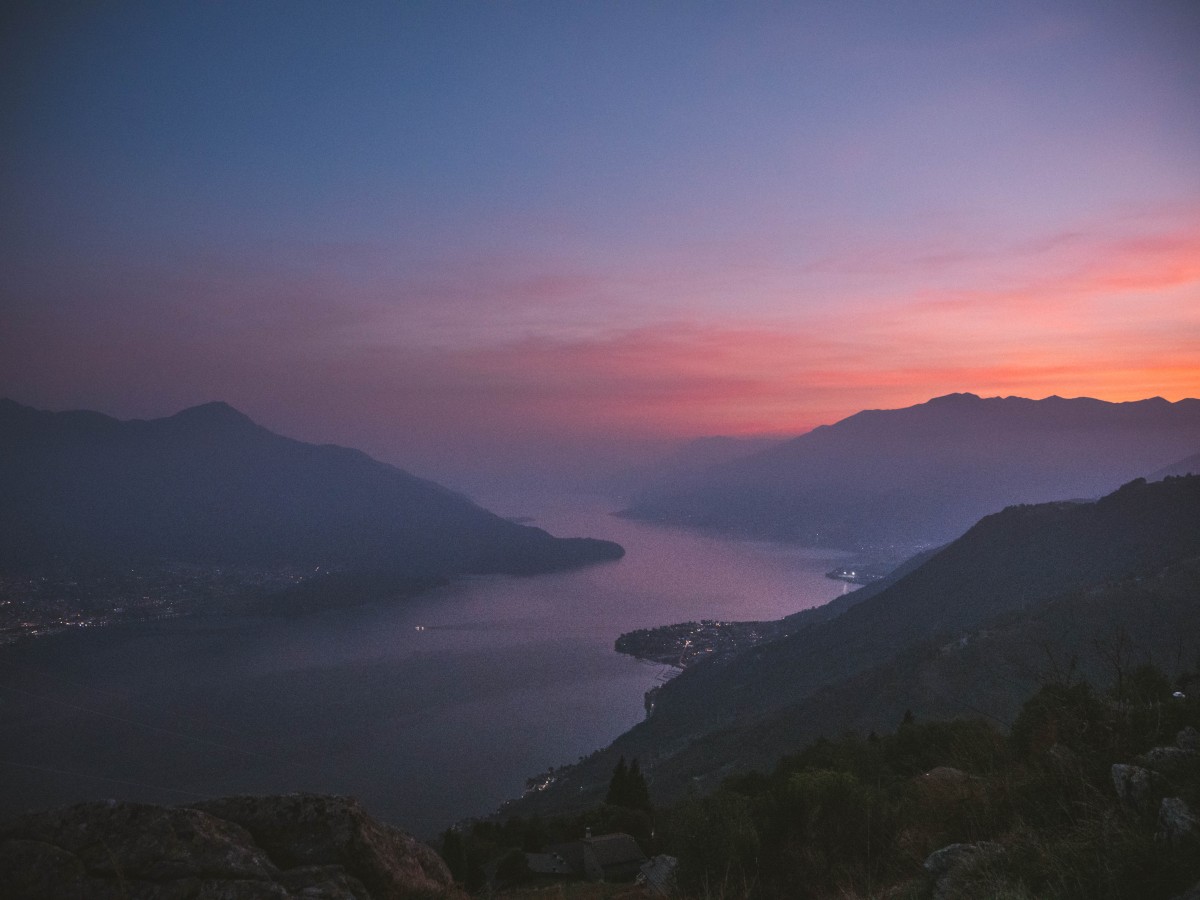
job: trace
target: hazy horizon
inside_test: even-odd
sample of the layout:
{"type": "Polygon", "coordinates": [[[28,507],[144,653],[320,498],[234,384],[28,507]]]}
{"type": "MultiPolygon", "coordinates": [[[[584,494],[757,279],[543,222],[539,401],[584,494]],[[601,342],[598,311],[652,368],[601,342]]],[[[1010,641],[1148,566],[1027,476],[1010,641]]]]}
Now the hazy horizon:
{"type": "MultiPolygon", "coordinates": [[[[484,506],[521,505],[523,497],[535,504],[560,493],[603,496],[615,501],[619,495],[639,491],[659,477],[681,474],[691,468],[747,456],[773,444],[788,441],[821,427],[837,424],[833,421],[820,423],[801,432],[734,435],[707,434],[647,441],[634,445],[614,446],[607,457],[581,458],[569,452],[557,455],[557,467],[548,467],[545,455],[527,461],[525,466],[509,465],[497,470],[481,464],[452,467],[432,465],[431,470],[418,470],[404,460],[386,454],[370,454],[382,461],[464,493],[484,506]],[[690,455],[688,451],[711,442],[729,445],[716,453],[690,455]]],[[[98,412],[122,421],[167,418],[194,407],[186,407],[158,416],[116,416],[104,410],[52,409],[48,412],[98,412]]],[[[1026,399],[1038,401],[1057,396],[1017,398],[1011,394],[1006,398],[984,396],[980,399],[1026,399]]],[[[1120,402],[1167,399],[1155,396],[1120,402]]],[[[296,435],[276,431],[284,437],[296,439],[296,435]]],[[[226,403],[216,398],[205,403],[226,403]]],[[[0,397],[20,403],[18,398],[0,397]]],[[[931,397],[915,406],[937,399],[931,397]]],[[[1163,460],[1167,466],[1177,460],[1163,460]]],[[[1102,399],[1081,397],[1061,399],[1102,399]]],[[[259,420],[257,424],[274,430],[259,420]]]]}

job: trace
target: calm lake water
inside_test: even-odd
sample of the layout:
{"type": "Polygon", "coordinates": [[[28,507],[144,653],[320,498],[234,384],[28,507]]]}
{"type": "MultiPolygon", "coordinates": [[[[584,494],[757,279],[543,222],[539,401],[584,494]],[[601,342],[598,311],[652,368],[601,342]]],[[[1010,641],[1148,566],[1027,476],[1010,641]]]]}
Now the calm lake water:
{"type": "Polygon", "coordinates": [[[108,796],[175,804],[203,796],[307,790],[357,795],[372,813],[426,837],[463,817],[486,814],[522,791],[527,777],[601,748],[643,716],[643,696],[661,670],[613,652],[613,640],[625,630],[694,619],[770,619],[825,602],[844,589],[822,575],[837,561],[836,553],[724,539],[617,519],[603,500],[572,498],[516,502],[486,497],[483,503],[502,515],[527,516],[556,535],[604,537],[626,546],[625,559],[581,570],[529,578],[475,577],[418,598],[294,618],[194,618],[73,633],[0,649],[0,814],[108,796]]]}

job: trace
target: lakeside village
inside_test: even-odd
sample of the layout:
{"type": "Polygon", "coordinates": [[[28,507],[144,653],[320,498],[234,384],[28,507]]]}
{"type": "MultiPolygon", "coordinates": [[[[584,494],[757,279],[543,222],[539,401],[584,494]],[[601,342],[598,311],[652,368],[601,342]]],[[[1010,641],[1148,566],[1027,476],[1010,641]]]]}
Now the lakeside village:
{"type": "MultiPolygon", "coordinates": [[[[636,630],[621,634],[614,643],[614,649],[618,652],[662,667],[655,685],[646,692],[644,699],[646,716],[653,715],[657,696],[661,686],[688,667],[705,660],[726,660],[752,646],[787,636],[797,626],[787,618],[779,620],[761,621],[728,621],[708,620],[692,621],[636,630]]],[[[825,574],[827,578],[858,585],[870,584],[886,577],[887,569],[880,564],[860,564],[834,568],[825,574]]],[[[526,779],[524,794],[536,793],[547,789],[574,766],[569,764],[558,769],[552,768],[526,779]]]]}
{"type": "Polygon", "coordinates": [[[0,645],[77,628],[98,628],[121,622],[144,622],[172,618],[215,609],[240,607],[290,588],[324,571],[289,567],[213,567],[163,562],[136,568],[54,574],[0,574],[0,645]]]}
{"type": "MultiPolygon", "coordinates": [[[[705,620],[667,625],[625,633],[616,638],[615,649],[619,652],[646,661],[672,667],[674,674],[704,659],[727,659],[751,646],[786,636],[791,628],[787,619],[769,621],[727,621],[705,620]]],[[[852,566],[832,569],[825,577],[859,585],[870,584],[885,577],[886,573],[868,565],[852,566]]],[[[651,711],[651,701],[647,700],[647,713],[651,711]]]]}

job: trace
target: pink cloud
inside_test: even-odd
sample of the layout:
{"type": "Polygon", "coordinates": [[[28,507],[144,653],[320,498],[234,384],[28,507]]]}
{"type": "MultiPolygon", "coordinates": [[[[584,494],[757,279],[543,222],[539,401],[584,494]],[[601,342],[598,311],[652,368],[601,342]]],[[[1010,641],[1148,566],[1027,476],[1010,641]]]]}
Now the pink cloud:
{"type": "Polygon", "coordinates": [[[1169,217],[1078,227],[1001,248],[945,239],[886,242],[862,250],[863,269],[848,280],[836,261],[805,269],[753,245],[699,259],[690,269],[668,253],[604,268],[560,261],[512,260],[492,267],[482,260],[440,273],[380,268],[374,248],[334,247],[303,265],[277,267],[247,259],[77,274],[9,311],[0,338],[0,383],[13,398],[55,408],[87,406],[129,416],[166,414],[191,403],[224,398],[271,426],[306,439],[353,444],[422,472],[485,457],[497,466],[573,453],[578,456],[698,434],[797,433],[863,409],[907,405],[947,392],[1089,395],[1112,400],[1200,395],[1200,214],[1186,208],[1169,217]]]}
{"type": "Polygon", "coordinates": [[[534,337],[481,347],[405,348],[263,348],[249,337],[216,345],[203,341],[153,344],[135,333],[100,347],[88,335],[50,330],[25,334],[40,340],[39,350],[7,357],[0,374],[18,399],[53,406],[92,406],[125,415],[165,414],[190,403],[217,398],[228,399],[268,425],[303,438],[356,445],[423,473],[480,461],[500,469],[567,456],[588,459],[634,445],[701,434],[798,433],[861,409],[906,405],[957,389],[985,394],[1090,395],[1118,401],[1161,393],[1171,399],[1200,394],[1196,333],[1098,331],[1091,340],[1071,344],[1000,342],[990,345],[949,346],[935,333],[888,350],[886,340],[859,341],[854,333],[666,324],[569,340],[534,337]],[[30,373],[40,392],[23,393],[16,372],[30,373]],[[124,397],[125,408],[111,409],[101,397],[124,397]],[[51,346],[53,361],[39,365],[38,354],[51,346]]]}

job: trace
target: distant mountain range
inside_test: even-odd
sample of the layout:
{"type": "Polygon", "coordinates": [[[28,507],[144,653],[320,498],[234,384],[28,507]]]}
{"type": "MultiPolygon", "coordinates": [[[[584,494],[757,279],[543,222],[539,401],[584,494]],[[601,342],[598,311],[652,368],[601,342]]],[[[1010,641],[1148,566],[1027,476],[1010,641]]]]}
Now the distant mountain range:
{"type": "Polygon", "coordinates": [[[630,517],[831,546],[940,544],[959,535],[981,516],[1011,504],[1098,497],[1131,480],[1171,465],[1200,448],[1200,400],[1188,399],[1172,403],[1160,398],[1124,403],[1052,397],[1037,401],[1015,397],[984,399],[972,394],[952,394],[899,410],[867,410],[764,450],[695,472],[679,472],[654,478],[624,513],[630,517]]]}
{"type": "Polygon", "coordinates": [[[800,628],[787,637],[689,668],[658,691],[654,713],[603,751],[560,773],[553,788],[515,804],[513,812],[552,811],[583,805],[602,788],[618,757],[640,758],[656,801],[676,800],[690,790],[715,788],[723,776],[752,768],[769,769],[780,756],[821,735],[836,735],[849,728],[891,730],[909,708],[919,716],[985,716],[1008,725],[1022,701],[1037,687],[1038,673],[1071,670],[1107,681],[1114,656],[1127,666],[1150,660],[1170,671],[1195,665],[1200,656],[1200,477],[1189,476],[1148,483],[1140,478],[1096,502],[1014,506],[983,519],[959,539],[886,581],[838,599],[827,611],[795,617],[800,628]]]}
{"type": "Polygon", "coordinates": [[[272,433],[225,403],[206,403],[164,419],[122,421],[94,412],[45,412],[0,399],[0,565],[25,565],[56,561],[114,564],[158,559],[215,564],[298,564],[417,579],[461,573],[534,573],[621,557],[624,549],[612,542],[580,538],[563,539],[498,517],[458,494],[348,448],[304,443],[272,433]]]}
{"type": "Polygon", "coordinates": [[[1200,475],[1200,451],[1186,458],[1163,468],[1147,476],[1149,480],[1156,481],[1166,477],[1193,474],[1200,475]]]}

